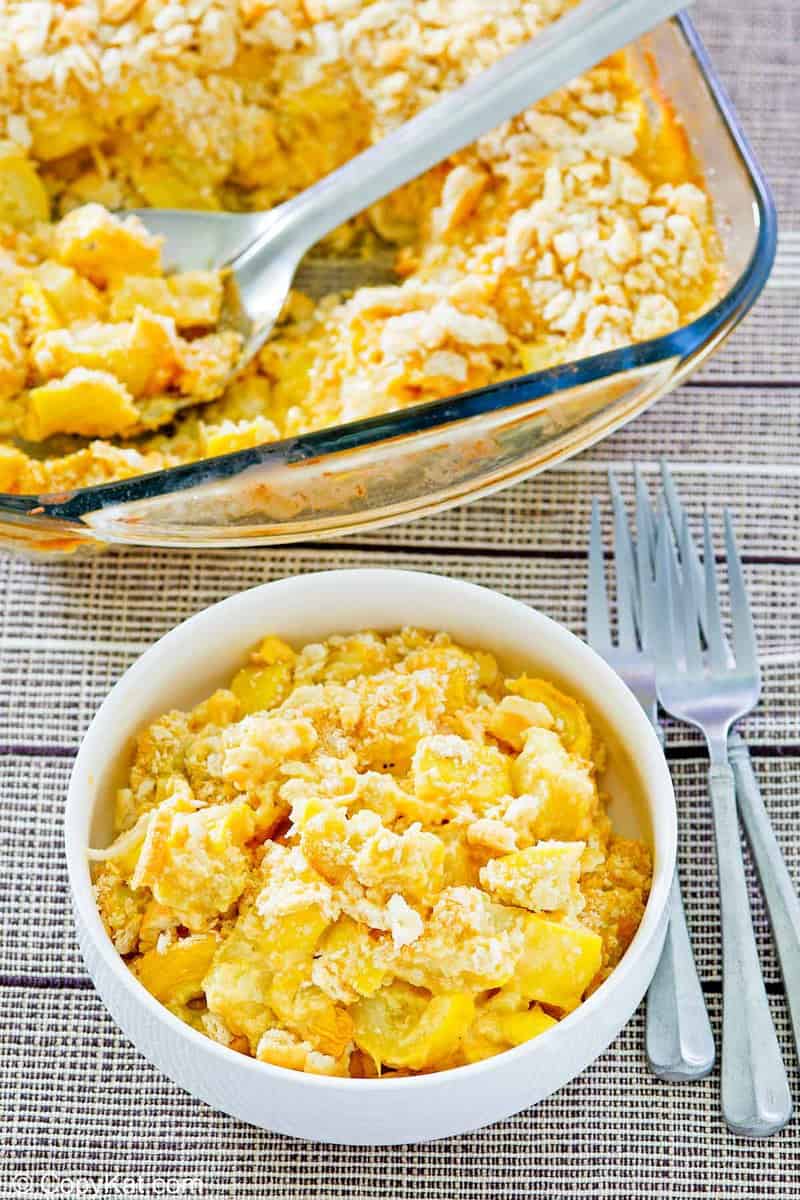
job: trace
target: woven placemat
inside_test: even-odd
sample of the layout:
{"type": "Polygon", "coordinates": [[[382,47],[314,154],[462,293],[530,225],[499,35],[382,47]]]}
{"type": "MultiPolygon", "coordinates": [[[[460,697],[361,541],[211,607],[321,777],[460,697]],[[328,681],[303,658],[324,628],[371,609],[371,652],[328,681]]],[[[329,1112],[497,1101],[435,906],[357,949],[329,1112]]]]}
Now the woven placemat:
{"type": "MultiPolygon", "coordinates": [[[[289,574],[346,565],[391,565],[455,575],[510,593],[583,632],[588,516],[593,493],[606,497],[605,471],[613,465],[629,498],[635,458],[655,488],[658,456],[667,452],[691,514],[732,504],[745,555],[764,667],[764,702],[746,725],[763,791],[794,877],[800,880],[800,535],[798,295],[800,288],[800,140],[795,101],[799,20],[795,0],[760,0],[745,7],[718,0],[698,6],[699,24],[776,191],[783,223],[776,272],[759,305],[725,347],[685,386],[611,439],[569,464],[476,504],[347,542],[224,554],[133,551],[56,564],[0,558],[0,1029],[0,1097],[4,1109],[0,1196],[330,1197],[342,1200],[565,1197],[676,1197],[800,1198],[800,1118],[767,1143],[744,1142],[731,1136],[719,1120],[719,1072],[697,1085],[664,1085],[647,1075],[641,1011],[606,1053],[578,1079],[540,1106],[481,1132],[432,1144],[386,1149],[328,1147],[254,1130],[193,1100],[153,1068],[125,1041],[93,991],[75,944],[62,851],[62,815],[67,782],[81,734],[104,695],[138,654],[176,622],[238,589],[289,574]]],[[[679,796],[682,879],[697,956],[716,1033],[720,1027],[720,947],[711,832],[700,743],[686,728],[668,727],[667,744],[679,796]]],[[[796,1100],[800,1087],[780,975],[752,868],[748,862],[755,921],[764,972],[796,1100]]]]}

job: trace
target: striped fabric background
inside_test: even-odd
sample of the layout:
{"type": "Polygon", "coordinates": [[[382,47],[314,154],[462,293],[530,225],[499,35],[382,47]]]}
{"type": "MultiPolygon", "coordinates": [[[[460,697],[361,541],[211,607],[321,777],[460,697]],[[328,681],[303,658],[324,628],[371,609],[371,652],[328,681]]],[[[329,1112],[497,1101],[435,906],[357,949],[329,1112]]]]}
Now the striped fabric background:
{"type": "MultiPolygon", "coordinates": [[[[298,571],[367,563],[439,571],[493,586],[534,604],[582,633],[588,517],[592,494],[605,495],[605,470],[613,463],[629,496],[632,459],[641,462],[655,487],[657,458],[667,451],[691,514],[730,502],[736,513],[755,609],[764,667],[764,702],[746,724],[764,793],[794,876],[800,882],[800,364],[800,124],[798,108],[800,14],[795,0],[702,0],[695,16],[776,192],[782,227],[776,271],[757,309],[700,374],[623,431],[577,460],[483,502],[354,541],[220,555],[135,551],[57,565],[0,559],[0,985],[2,1137],[0,1196],[67,1195],[133,1195],[185,1194],[200,1197],[473,1198],[664,1197],[800,1198],[800,1116],[778,1137],[763,1143],[739,1142],[723,1128],[718,1111],[719,1075],[695,1085],[665,1085],[649,1077],[644,1064],[641,1011],[603,1057],[579,1079],[539,1107],[480,1133],[432,1144],[393,1149],[338,1148],[297,1142],[251,1129],[190,1099],[128,1046],[95,995],[74,942],[63,861],[61,817],[69,771],[81,734],[97,705],[121,672],[152,640],[187,615],[243,587],[298,571]]],[[[670,727],[667,741],[680,801],[682,867],[687,905],[707,997],[718,1032],[720,1015],[720,954],[710,826],[699,741],[684,729],[670,727]]],[[[800,1082],[780,976],[758,892],[751,877],[762,961],[798,1106],[800,1082]]]]}

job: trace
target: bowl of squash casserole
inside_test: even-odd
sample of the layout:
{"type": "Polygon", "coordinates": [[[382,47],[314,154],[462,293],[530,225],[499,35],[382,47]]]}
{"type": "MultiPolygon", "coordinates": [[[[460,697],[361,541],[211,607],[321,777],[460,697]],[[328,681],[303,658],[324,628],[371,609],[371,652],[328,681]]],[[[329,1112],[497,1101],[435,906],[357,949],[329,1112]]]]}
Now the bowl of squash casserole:
{"type": "Polygon", "coordinates": [[[146,652],[119,681],[92,721],[73,769],[66,818],[67,859],[82,952],[100,995],[125,1033],[148,1058],[195,1096],[257,1126],[319,1141],[376,1144],[417,1141],[467,1131],[534,1104],[571,1079],[601,1053],[633,1013],[651,979],[663,941],[676,841],[674,797],[662,750],[634,697],[605,663],[572,634],[528,606],[474,585],[408,570],[335,571],[287,579],[236,595],[185,621],[146,652]]]}

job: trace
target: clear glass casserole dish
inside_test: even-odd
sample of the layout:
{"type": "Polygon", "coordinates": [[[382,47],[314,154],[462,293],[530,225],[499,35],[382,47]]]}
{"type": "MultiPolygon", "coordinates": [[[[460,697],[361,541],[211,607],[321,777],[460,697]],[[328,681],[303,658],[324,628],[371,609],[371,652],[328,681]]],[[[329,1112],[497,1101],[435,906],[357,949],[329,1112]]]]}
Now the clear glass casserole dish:
{"type": "Polygon", "coordinates": [[[442,400],[117,482],[57,495],[0,495],[0,545],[33,553],[59,554],[120,544],[187,547],[261,545],[348,534],[417,517],[499,489],[583,450],[639,413],[682,380],[721,343],[756,300],[767,279],[774,258],[777,226],[774,202],[728,98],[690,21],[683,14],[631,48],[645,91],[665,97],[682,122],[712,200],[722,252],[726,291],[704,315],[666,336],[566,363],[442,400]]]}

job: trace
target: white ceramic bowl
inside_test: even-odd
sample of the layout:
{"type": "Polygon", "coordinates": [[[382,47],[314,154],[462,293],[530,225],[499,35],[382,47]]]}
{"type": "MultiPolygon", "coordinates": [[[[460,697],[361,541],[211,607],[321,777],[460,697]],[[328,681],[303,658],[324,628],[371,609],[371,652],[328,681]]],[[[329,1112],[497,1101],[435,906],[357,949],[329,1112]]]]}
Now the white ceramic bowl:
{"type": "Polygon", "coordinates": [[[125,1033],[146,1057],[194,1096],[256,1126],[307,1139],[349,1144],[383,1144],[413,1142],[466,1132],[535,1104],[578,1074],[608,1046],[638,1006],[654,972],[666,929],[668,893],[675,862],[676,816],[670,775],[656,737],[636,700],[604,661],[568,631],[522,603],[479,587],[447,578],[401,570],[339,570],[282,580],[238,594],[190,618],[156,643],[122,677],[100,708],[85,737],[71,776],[66,816],[66,851],[81,950],[99,994],[125,1033]],[[606,738],[614,765],[612,816],[617,827],[646,836],[654,849],[654,881],[643,921],[622,962],[605,983],[574,1012],[537,1039],[474,1065],[422,1076],[382,1080],[335,1079],[304,1074],[258,1062],[214,1043],[170,1014],[132,976],[106,934],[94,902],[86,850],[110,840],[110,799],[124,769],[133,736],[143,724],[171,707],[190,707],[229,677],[251,646],[270,631],[296,643],[366,628],[388,631],[410,624],[448,632],[461,642],[493,651],[508,668],[528,667],[554,678],[581,697],[606,738]]]}

